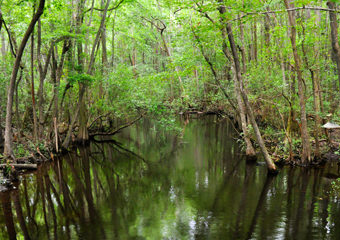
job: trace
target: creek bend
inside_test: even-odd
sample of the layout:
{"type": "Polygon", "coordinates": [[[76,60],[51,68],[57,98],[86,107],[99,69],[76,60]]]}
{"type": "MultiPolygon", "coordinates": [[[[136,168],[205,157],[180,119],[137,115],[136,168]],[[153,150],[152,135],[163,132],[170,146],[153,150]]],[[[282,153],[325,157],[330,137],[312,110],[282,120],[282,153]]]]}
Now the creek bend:
{"type": "Polygon", "coordinates": [[[266,165],[259,164],[247,164],[241,153],[240,144],[236,141],[233,129],[226,120],[220,120],[215,115],[199,119],[191,119],[184,129],[182,137],[166,132],[160,131],[152,121],[144,119],[110,139],[94,142],[49,164],[41,165],[36,173],[23,175],[15,189],[1,194],[0,217],[0,239],[191,239],[337,239],[340,235],[340,201],[334,196],[330,194],[331,180],[324,176],[339,176],[339,166],[335,163],[329,163],[322,168],[311,169],[284,167],[276,177],[267,177],[266,165]]]}

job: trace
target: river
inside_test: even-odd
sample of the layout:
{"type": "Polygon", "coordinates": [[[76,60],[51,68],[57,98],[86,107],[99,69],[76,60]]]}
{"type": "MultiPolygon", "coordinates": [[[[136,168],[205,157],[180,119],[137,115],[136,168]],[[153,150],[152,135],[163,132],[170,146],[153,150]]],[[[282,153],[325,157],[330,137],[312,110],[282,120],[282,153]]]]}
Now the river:
{"type": "Polygon", "coordinates": [[[330,163],[323,167],[311,169],[284,167],[276,177],[267,177],[267,170],[264,164],[247,164],[241,153],[240,144],[236,139],[235,132],[228,122],[214,116],[182,122],[183,132],[162,131],[160,126],[152,121],[144,119],[111,138],[94,141],[87,147],[81,148],[39,168],[37,172],[20,176],[20,181],[13,190],[0,194],[0,239],[82,239],[86,240],[123,239],[306,239],[340,239],[340,202],[335,194],[331,194],[332,176],[339,176],[339,166],[335,163],[330,163]]]}

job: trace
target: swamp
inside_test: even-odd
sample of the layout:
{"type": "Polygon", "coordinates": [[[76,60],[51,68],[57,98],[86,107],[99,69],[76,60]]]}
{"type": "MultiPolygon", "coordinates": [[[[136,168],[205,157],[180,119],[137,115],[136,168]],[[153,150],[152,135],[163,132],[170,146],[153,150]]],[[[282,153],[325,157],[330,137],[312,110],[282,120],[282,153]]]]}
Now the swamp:
{"type": "Polygon", "coordinates": [[[340,239],[340,86],[339,1],[307,0],[0,0],[0,239],[85,239],[340,239]]]}

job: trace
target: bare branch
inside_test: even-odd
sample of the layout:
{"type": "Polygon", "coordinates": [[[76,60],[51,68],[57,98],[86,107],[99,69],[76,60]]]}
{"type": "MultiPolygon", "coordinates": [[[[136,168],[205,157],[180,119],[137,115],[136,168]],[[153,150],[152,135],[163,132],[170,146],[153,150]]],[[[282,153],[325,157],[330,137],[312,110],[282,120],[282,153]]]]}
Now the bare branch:
{"type": "Polygon", "coordinates": [[[143,117],[144,117],[145,113],[142,113],[139,117],[132,121],[122,126],[117,129],[110,132],[99,132],[91,134],[90,135],[91,138],[94,138],[96,136],[108,136],[113,135],[128,127],[132,125],[138,121],[143,117]]]}
{"type": "Polygon", "coordinates": [[[208,20],[214,24],[215,24],[215,21],[208,15],[209,14],[203,11],[201,6],[197,3],[196,2],[196,6],[199,8],[197,9],[194,8],[194,9],[202,14],[204,14],[202,15],[208,19],[208,20]]]}
{"type": "MultiPolygon", "coordinates": [[[[9,30],[3,17],[1,10],[0,11],[0,18],[1,24],[3,24],[8,35],[9,42],[10,44],[10,48],[13,56],[16,58],[16,50],[13,45],[12,40],[12,38],[9,30]]],[[[0,29],[1,31],[1,27],[0,29]]]]}
{"type": "MultiPolygon", "coordinates": [[[[111,8],[107,9],[107,11],[111,11],[116,9],[120,7],[120,5],[126,0],[120,0],[117,5],[111,8]]],[[[104,11],[106,9],[94,8],[90,8],[88,9],[83,13],[86,13],[92,10],[100,11],[104,11]]]]}
{"type": "Polygon", "coordinates": [[[340,11],[336,9],[331,9],[319,7],[312,7],[304,6],[302,7],[297,7],[288,9],[284,9],[272,10],[260,12],[248,12],[236,18],[230,20],[229,22],[239,20],[248,16],[259,15],[264,15],[272,13],[288,12],[292,11],[305,10],[324,11],[331,12],[335,12],[339,13],[340,11]]]}

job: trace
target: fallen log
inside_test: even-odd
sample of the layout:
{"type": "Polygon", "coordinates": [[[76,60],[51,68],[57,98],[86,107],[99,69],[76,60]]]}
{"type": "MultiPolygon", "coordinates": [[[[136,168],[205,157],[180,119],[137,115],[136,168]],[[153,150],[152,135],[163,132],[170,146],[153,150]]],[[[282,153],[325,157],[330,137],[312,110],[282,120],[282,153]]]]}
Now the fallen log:
{"type": "Polygon", "coordinates": [[[20,169],[35,170],[37,169],[37,164],[0,164],[0,169],[3,169],[8,167],[12,167],[12,166],[16,169],[20,169]]]}

